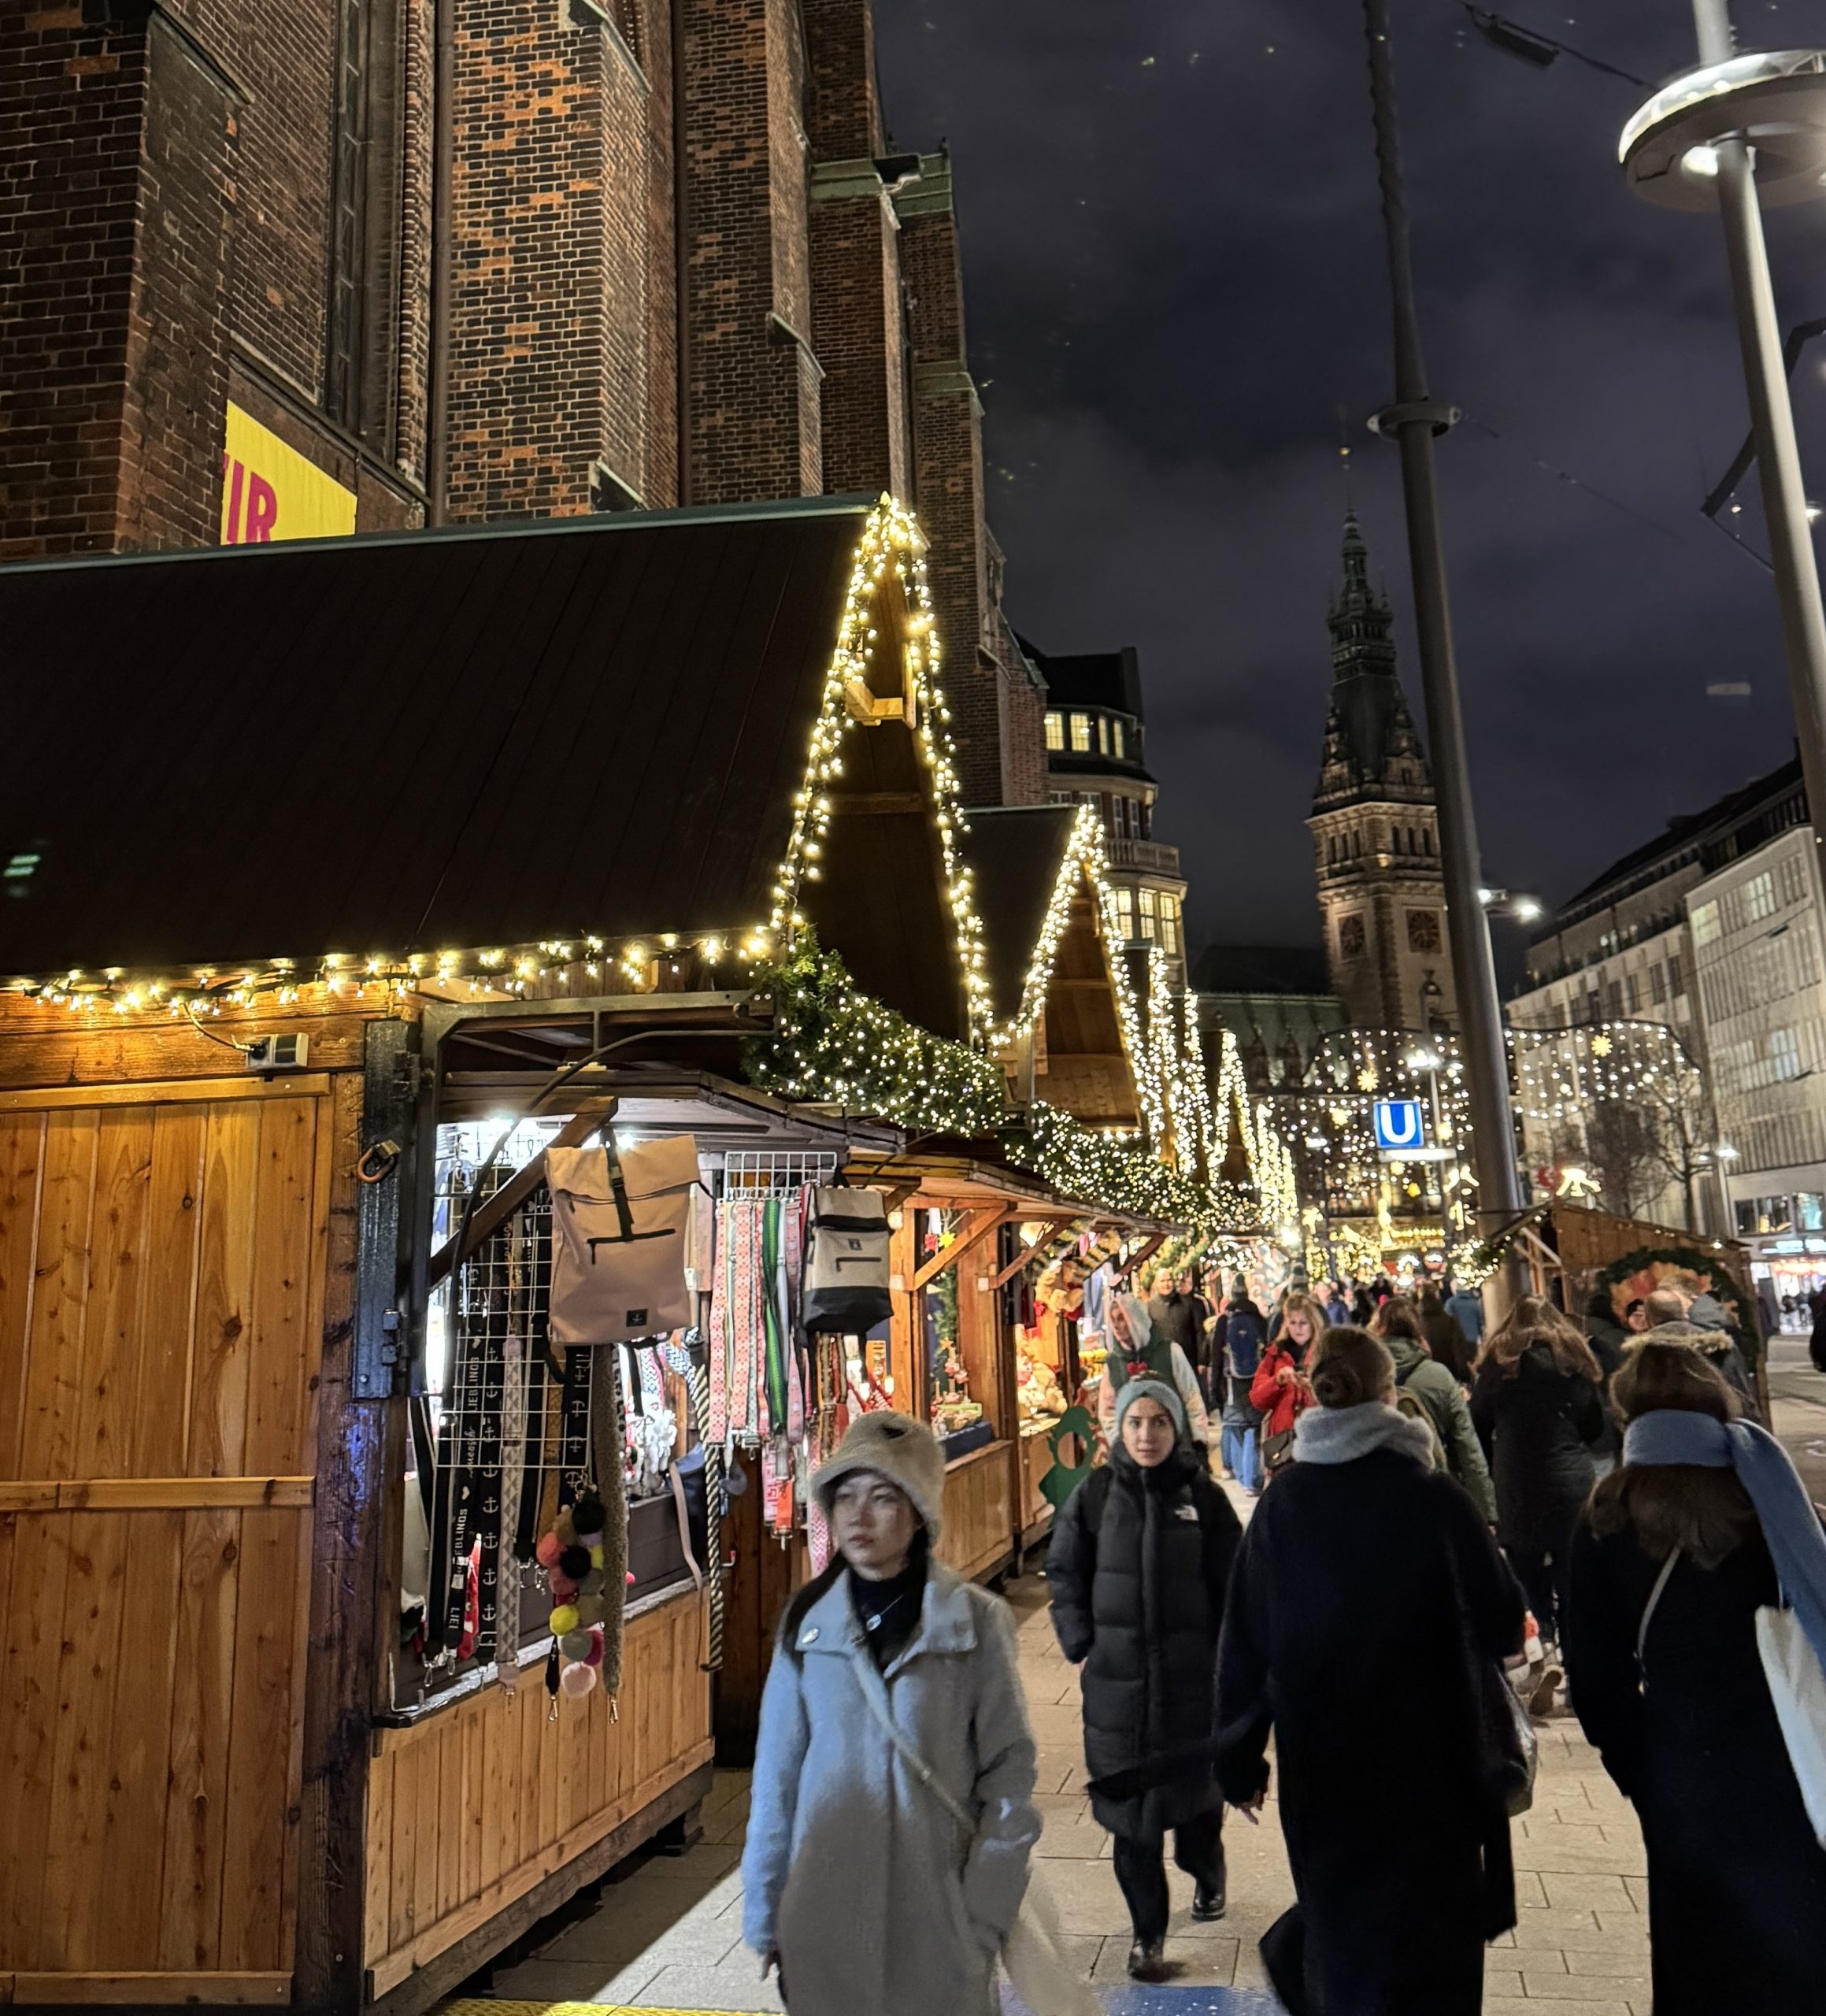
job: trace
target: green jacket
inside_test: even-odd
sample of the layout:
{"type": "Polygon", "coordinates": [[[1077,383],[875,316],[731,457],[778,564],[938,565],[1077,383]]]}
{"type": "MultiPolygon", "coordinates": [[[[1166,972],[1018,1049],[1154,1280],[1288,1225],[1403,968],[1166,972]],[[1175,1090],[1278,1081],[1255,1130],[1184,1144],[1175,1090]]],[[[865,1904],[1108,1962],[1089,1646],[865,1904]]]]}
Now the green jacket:
{"type": "Polygon", "coordinates": [[[1395,1362],[1398,1385],[1418,1399],[1428,1410],[1446,1458],[1450,1473],[1470,1495],[1487,1523],[1494,1524],[1496,1516],[1495,1495],[1490,1474],[1462,1388],[1449,1369],[1435,1361],[1411,1339],[1398,1336],[1384,1340],[1395,1362]]]}

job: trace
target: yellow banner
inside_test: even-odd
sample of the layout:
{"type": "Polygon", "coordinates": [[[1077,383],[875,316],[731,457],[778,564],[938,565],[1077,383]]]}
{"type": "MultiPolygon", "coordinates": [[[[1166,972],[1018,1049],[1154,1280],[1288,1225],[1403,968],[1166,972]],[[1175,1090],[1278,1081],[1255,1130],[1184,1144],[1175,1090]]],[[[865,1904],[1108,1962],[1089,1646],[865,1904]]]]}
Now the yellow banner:
{"type": "Polygon", "coordinates": [[[231,402],[226,408],[226,433],[220,543],[234,544],[350,535],[354,531],[357,501],[354,492],[343,487],[231,402]]]}

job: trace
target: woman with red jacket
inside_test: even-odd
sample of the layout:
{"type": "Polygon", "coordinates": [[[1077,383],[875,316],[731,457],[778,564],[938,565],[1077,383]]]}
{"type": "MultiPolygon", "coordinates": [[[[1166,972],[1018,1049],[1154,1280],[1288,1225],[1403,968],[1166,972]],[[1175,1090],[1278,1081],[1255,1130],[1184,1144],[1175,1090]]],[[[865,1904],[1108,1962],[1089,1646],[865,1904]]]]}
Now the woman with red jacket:
{"type": "Polygon", "coordinates": [[[1287,1297],[1274,1340],[1265,1352],[1250,1385],[1250,1401],[1261,1415],[1261,1445],[1265,1474],[1270,1474],[1291,1461],[1294,1426],[1299,1414],[1314,1403],[1313,1393],[1302,1368],[1325,1329],[1324,1314],[1310,1296],[1298,1292],[1287,1297]]]}

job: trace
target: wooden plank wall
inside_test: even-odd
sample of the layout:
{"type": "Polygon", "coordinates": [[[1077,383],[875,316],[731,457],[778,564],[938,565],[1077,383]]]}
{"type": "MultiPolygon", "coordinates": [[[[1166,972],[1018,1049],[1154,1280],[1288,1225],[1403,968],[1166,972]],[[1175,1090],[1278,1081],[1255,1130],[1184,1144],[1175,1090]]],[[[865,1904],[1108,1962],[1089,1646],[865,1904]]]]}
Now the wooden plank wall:
{"type": "Polygon", "coordinates": [[[514,1689],[492,1686],[409,1728],[380,1731],[369,1789],[366,1933],[370,2000],[386,1994],[710,1759],[710,1682],[699,1670],[706,1641],[703,1600],[688,1590],[635,1618],[628,1629],[618,1721],[599,1689],[580,1703],[561,1699],[555,1719],[539,1668],[525,1670],[514,1689]]]}
{"type": "Polygon", "coordinates": [[[326,1144],[327,1078],[0,1094],[0,1766],[8,1821],[0,1843],[0,2000],[285,2000],[289,1994],[316,1379],[331,1173],[326,1144]]]}
{"type": "Polygon", "coordinates": [[[967,1579],[976,1579],[1007,1562],[1013,1551],[1016,1528],[1015,1469],[1017,1451],[1013,1441],[996,1442],[963,1457],[948,1468],[945,1480],[943,1531],[937,1551],[939,1557],[967,1579]]]}

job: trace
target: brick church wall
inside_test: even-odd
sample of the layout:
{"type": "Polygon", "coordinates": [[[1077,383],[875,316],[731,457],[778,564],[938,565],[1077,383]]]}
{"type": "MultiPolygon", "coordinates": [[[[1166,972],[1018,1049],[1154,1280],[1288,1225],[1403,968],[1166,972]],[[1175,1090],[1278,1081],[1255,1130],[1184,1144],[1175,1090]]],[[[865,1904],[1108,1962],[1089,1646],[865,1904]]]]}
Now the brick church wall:
{"type": "Polygon", "coordinates": [[[806,141],[799,116],[806,69],[796,0],[682,0],[684,37],[680,65],[687,107],[691,378],[689,457],[691,497],[698,504],[816,494],[822,489],[819,369],[810,351],[810,279],[806,228],[806,141]]]}

